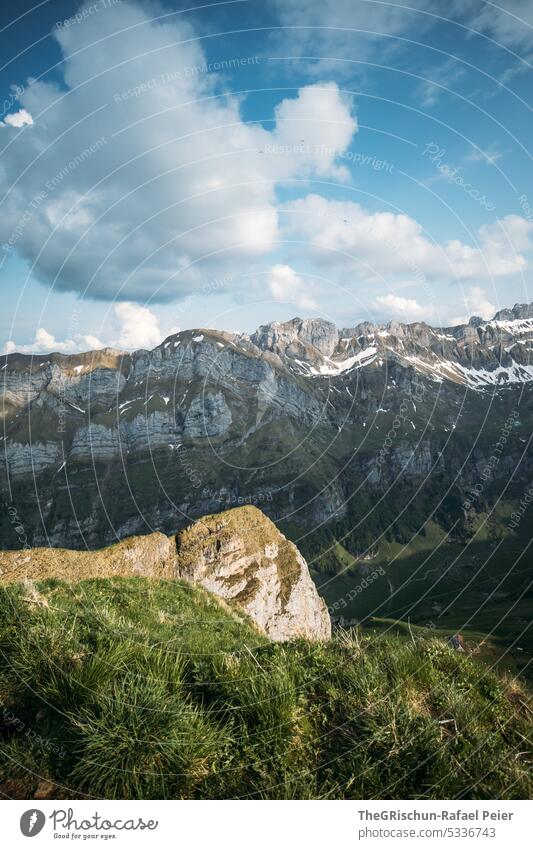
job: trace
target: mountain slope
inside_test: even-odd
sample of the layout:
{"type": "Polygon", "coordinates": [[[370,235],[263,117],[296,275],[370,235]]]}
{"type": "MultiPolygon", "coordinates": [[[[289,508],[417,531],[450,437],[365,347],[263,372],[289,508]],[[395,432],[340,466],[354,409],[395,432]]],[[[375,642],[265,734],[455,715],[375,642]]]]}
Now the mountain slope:
{"type": "Polygon", "coordinates": [[[325,320],[299,320],[263,326],[250,337],[211,330],[187,331],[174,335],[153,350],[126,354],[108,349],[80,355],[6,356],[0,370],[3,463],[0,472],[0,498],[4,500],[0,529],[3,547],[37,544],[91,548],[136,533],[161,530],[169,534],[195,517],[242,503],[256,503],[272,517],[306,533],[339,522],[360,530],[350,549],[361,552],[379,533],[413,532],[422,517],[466,534],[471,523],[462,506],[504,436],[505,448],[492,463],[480,497],[472,498],[470,512],[489,509],[504,488],[506,499],[519,498],[533,470],[529,448],[532,395],[530,347],[533,336],[533,305],[518,305],[487,322],[475,319],[460,327],[435,329],[423,324],[362,325],[339,331],[325,320]],[[393,531],[382,508],[384,493],[397,518],[393,531]],[[424,507],[420,509],[420,487],[424,488],[424,507]]]}

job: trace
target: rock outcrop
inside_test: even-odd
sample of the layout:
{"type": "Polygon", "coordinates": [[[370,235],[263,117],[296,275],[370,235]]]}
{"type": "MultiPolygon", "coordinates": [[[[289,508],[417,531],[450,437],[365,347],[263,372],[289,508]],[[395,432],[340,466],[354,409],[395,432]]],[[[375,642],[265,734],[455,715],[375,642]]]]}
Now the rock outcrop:
{"type": "Polygon", "coordinates": [[[44,580],[50,578],[73,581],[95,578],[134,577],[174,578],[176,574],[175,549],[172,538],[156,532],[145,536],[135,536],[103,549],[92,551],[79,551],[51,548],[38,548],[0,552],[0,582],[7,583],[44,580]]]}
{"type": "Polygon", "coordinates": [[[250,505],[219,514],[203,517],[174,538],[155,532],[143,537],[132,537],[108,548],[87,552],[48,548],[38,548],[0,553],[0,581],[6,583],[43,580],[51,577],[71,581],[94,578],[126,577],[183,578],[199,584],[217,596],[240,605],[250,618],[273,640],[282,641],[300,637],[315,640],[328,639],[331,635],[331,623],[324,601],[319,597],[305,561],[295,545],[287,540],[261,511],[250,505]]]}
{"type": "Polygon", "coordinates": [[[204,517],[177,535],[177,562],[179,575],[200,584],[212,592],[226,599],[238,602],[246,612],[272,639],[277,641],[300,637],[315,639],[328,639],[331,634],[331,624],[324,601],[319,596],[310,575],[306,562],[294,544],[287,540],[261,511],[251,505],[204,517]]]}

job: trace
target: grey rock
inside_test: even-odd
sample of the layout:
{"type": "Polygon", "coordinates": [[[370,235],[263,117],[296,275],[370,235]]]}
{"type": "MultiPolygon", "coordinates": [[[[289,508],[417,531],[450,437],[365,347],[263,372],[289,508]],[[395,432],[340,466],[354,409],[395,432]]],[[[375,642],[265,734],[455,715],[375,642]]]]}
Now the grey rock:
{"type": "Polygon", "coordinates": [[[215,394],[209,393],[194,398],[185,417],[183,436],[191,438],[216,437],[223,435],[228,429],[232,421],[231,412],[221,391],[215,394]]]}
{"type": "Polygon", "coordinates": [[[274,641],[284,641],[300,637],[315,640],[328,639],[331,635],[331,623],[324,601],[319,597],[304,559],[294,544],[288,541],[268,518],[255,507],[246,506],[212,516],[205,516],[177,536],[177,563],[179,575],[201,585],[222,598],[237,602],[262,630],[274,641]]]}

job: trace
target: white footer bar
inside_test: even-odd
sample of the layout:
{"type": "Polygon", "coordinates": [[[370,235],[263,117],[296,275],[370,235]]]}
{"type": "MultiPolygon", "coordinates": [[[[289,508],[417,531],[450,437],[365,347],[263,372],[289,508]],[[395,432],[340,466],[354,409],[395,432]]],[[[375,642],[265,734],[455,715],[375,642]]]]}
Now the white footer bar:
{"type": "Polygon", "coordinates": [[[381,849],[385,847],[414,847],[479,846],[488,849],[520,849],[533,846],[533,802],[524,801],[500,802],[434,802],[291,801],[40,801],[32,802],[6,801],[1,802],[2,845],[6,847],[31,846],[35,848],[76,844],[80,845],[128,847],[190,847],[212,849],[285,849],[289,847],[311,849],[381,849]]]}

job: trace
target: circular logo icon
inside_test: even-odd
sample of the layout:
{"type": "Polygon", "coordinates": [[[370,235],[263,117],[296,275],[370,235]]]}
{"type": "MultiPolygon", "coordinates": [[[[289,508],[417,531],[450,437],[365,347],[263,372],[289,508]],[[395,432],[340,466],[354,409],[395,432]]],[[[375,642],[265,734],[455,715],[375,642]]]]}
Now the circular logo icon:
{"type": "Polygon", "coordinates": [[[30,809],[23,813],[20,819],[20,829],[23,835],[27,837],[33,837],[40,833],[44,826],[46,821],[45,813],[38,809],[30,809]]]}

